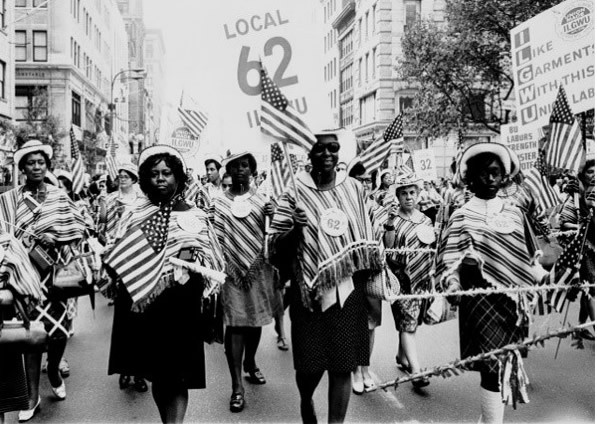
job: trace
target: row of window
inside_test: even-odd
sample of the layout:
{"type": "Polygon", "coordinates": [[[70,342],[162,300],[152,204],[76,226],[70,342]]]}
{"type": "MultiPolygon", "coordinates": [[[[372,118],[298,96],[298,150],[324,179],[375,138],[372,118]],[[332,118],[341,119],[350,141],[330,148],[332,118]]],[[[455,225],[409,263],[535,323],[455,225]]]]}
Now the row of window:
{"type": "Polygon", "coordinates": [[[101,90],[102,84],[102,75],[101,71],[98,66],[96,66],[90,56],[83,52],[83,55],[81,57],[81,47],[75,39],[71,36],[70,43],[70,49],[71,58],[73,65],[80,69],[81,69],[81,59],[83,63],[83,69],[85,74],[88,79],[94,82],[97,87],[101,90]]]}
{"type": "Polygon", "coordinates": [[[334,59],[329,61],[327,65],[324,68],[324,79],[325,81],[329,81],[335,78],[337,74],[337,60],[335,57],[334,59]]]}
{"type": "Polygon", "coordinates": [[[366,42],[370,38],[374,36],[376,32],[376,5],[374,4],[371,9],[365,12],[364,16],[359,19],[358,24],[358,41],[359,47],[362,42],[366,42]]]}
{"type": "Polygon", "coordinates": [[[0,27],[4,28],[6,25],[6,20],[5,22],[6,16],[6,0],[0,0],[0,27]]]}
{"type": "Polygon", "coordinates": [[[336,43],[337,39],[337,33],[335,29],[330,29],[326,35],[324,37],[324,53],[325,53],[334,47],[336,43]]]}
{"type": "Polygon", "coordinates": [[[346,57],[353,52],[353,31],[349,30],[343,38],[339,41],[340,59],[342,59],[346,57]]]}
{"type": "Polygon", "coordinates": [[[15,7],[47,7],[47,5],[48,1],[44,0],[15,0],[15,7]],[[29,1],[31,1],[31,6],[29,5],[29,1]]]}
{"type": "Polygon", "coordinates": [[[376,78],[376,74],[377,60],[376,55],[377,49],[373,48],[371,52],[366,53],[364,57],[360,58],[358,64],[358,86],[360,87],[364,81],[366,85],[370,80],[374,80],[376,78]]]}
{"type": "Polygon", "coordinates": [[[325,5],[324,6],[324,22],[328,23],[327,22],[335,12],[337,3],[336,0],[327,0],[325,5]]]}
{"type": "Polygon", "coordinates": [[[348,128],[352,126],[353,120],[353,112],[352,101],[350,101],[340,105],[340,126],[346,128],[348,128]]]}
{"type": "Polygon", "coordinates": [[[334,109],[336,108],[338,103],[337,94],[337,90],[335,89],[328,93],[328,98],[330,102],[330,106],[333,110],[334,109]]]}
{"type": "MultiPolygon", "coordinates": [[[[46,62],[48,59],[48,40],[47,31],[37,31],[35,30],[31,32],[32,36],[32,60],[35,62],[46,62]]],[[[28,61],[28,48],[30,43],[28,41],[28,32],[24,30],[15,30],[15,61],[19,62],[28,61]]]]}

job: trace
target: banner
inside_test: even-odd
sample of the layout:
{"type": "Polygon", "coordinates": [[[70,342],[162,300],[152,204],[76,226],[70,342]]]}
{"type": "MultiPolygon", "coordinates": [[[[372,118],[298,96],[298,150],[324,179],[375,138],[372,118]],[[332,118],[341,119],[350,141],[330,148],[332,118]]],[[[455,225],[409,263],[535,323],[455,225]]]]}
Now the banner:
{"type": "Polygon", "coordinates": [[[206,43],[201,45],[202,54],[206,54],[213,59],[201,70],[204,75],[209,75],[214,93],[208,113],[218,123],[224,148],[269,152],[269,145],[274,140],[262,134],[259,125],[261,101],[259,79],[260,61],[296,111],[313,132],[332,126],[331,112],[324,88],[323,73],[324,64],[322,43],[323,35],[317,28],[323,28],[317,12],[321,7],[317,1],[231,0],[212,4],[213,11],[201,21],[210,27],[204,29],[208,35],[206,43]]]}
{"type": "Polygon", "coordinates": [[[545,11],[511,30],[512,57],[517,113],[522,131],[535,131],[548,123],[560,84],[564,86],[573,113],[579,113],[594,108],[594,64],[595,60],[594,29],[594,2],[590,0],[567,0],[545,11]]]}
{"type": "Polygon", "coordinates": [[[529,130],[525,131],[517,124],[507,124],[501,126],[501,143],[509,147],[517,154],[520,162],[522,172],[531,169],[534,165],[536,161],[538,152],[538,143],[539,139],[538,134],[536,131],[529,130]]]}

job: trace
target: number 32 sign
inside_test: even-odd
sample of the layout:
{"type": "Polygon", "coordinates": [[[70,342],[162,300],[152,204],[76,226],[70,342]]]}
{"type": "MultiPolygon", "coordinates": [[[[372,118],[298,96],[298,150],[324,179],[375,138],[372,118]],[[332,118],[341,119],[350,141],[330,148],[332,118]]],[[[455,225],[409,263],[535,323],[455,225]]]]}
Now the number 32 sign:
{"type": "Polygon", "coordinates": [[[260,91],[260,73],[261,63],[289,101],[291,106],[301,114],[304,120],[314,131],[331,126],[331,113],[327,107],[323,82],[323,55],[321,47],[323,36],[316,31],[305,31],[305,28],[320,28],[313,10],[320,8],[318,0],[307,0],[299,2],[292,0],[229,0],[216,3],[217,13],[209,18],[213,20],[210,26],[215,36],[209,40],[214,58],[209,64],[214,83],[218,85],[221,127],[224,143],[234,140],[242,141],[245,148],[261,148],[273,140],[266,140],[259,129],[260,91]]]}
{"type": "Polygon", "coordinates": [[[426,180],[434,180],[437,178],[437,174],[435,160],[435,154],[433,149],[425,149],[423,150],[418,150],[413,152],[413,162],[415,170],[416,177],[426,180]]]}

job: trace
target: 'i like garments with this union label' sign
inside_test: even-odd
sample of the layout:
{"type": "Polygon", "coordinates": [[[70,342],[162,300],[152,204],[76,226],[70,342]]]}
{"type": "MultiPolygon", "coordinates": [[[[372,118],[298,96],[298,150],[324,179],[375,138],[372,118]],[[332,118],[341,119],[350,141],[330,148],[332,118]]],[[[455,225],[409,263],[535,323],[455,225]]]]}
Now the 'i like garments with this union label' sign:
{"type": "Polygon", "coordinates": [[[211,76],[213,83],[217,88],[217,102],[210,117],[218,120],[223,144],[235,148],[239,146],[250,151],[269,151],[269,145],[274,139],[261,133],[260,122],[261,93],[260,88],[260,60],[265,67],[269,75],[304,121],[313,132],[331,127],[331,112],[325,96],[323,81],[323,55],[322,51],[323,27],[317,12],[320,6],[318,1],[230,0],[217,3],[215,13],[210,15],[208,23],[210,36],[202,50],[211,49],[212,60],[203,71],[211,76]]]}
{"type": "Polygon", "coordinates": [[[512,59],[518,117],[521,131],[535,131],[548,123],[560,84],[564,86],[573,113],[579,113],[594,108],[595,97],[594,70],[595,57],[594,2],[590,0],[567,0],[543,12],[511,30],[512,59]]]}

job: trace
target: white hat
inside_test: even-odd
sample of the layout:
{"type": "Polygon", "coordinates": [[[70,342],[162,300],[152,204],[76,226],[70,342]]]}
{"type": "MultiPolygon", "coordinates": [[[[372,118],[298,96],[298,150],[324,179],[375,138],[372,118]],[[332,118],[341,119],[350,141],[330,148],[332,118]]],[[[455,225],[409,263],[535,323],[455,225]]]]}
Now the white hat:
{"type": "Polygon", "coordinates": [[[520,172],[520,161],[519,157],[514,150],[507,146],[506,147],[510,156],[511,162],[511,169],[510,174],[512,177],[516,175],[520,172]]]}
{"type": "Polygon", "coordinates": [[[394,183],[390,188],[391,192],[395,193],[399,189],[404,187],[415,186],[421,189],[422,185],[422,179],[416,178],[414,174],[402,174],[397,177],[394,183]]]}
{"type": "Polygon", "coordinates": [[[476,156],[483,153],[493,153],[499,158],[504,168],[506,176],[510,174],[512,161],[510,154],[506,146],[498,143],[483,142],[481,143],[473,144],[464,151],[459,164],[460,175],[464,180],[467,168],[467,161],[476,156]]]}
{"type": "Polygon", "coordinates": [[[138,179],[139,177],[137,167],[132,163],[128,162],[126,163],[122,163],[118,164],[117,169],[119,171],[123,170],[128,172],[133,175],[138,179]]]}
{"type": "Polygon", "coordinates": [[[55,178],[59,178],[61,177],[65,178],[71,182],[73,181],[73,177],[71,172],[65,170],[59,169],[54,170],[54,172],[55,178]]]}
{"type": "Polygon", "coordinates": [[[255,160],[254,156],[251,152],[247,151],[239,151],[241,152],[231,154],[222,160],[222,167],[224,168],[230,163],[235,160],[244,156],[251,156],[255,160]]]}
{"type": "Polygon", "coordinates": [[[51,146],[43,143],[39,140],[29,140],[22,145],[14,154],[14,163],[18,165],[21,159],[26,155],[30,153],[39,152],[43,152],[51,159],[53,155],[53,150],[51,146]]]}
{"type": "Polygon", "coordinates": [[[140,153],[138,161],[139,167],[151,156],[158,154],[166,153],[177,157],[181,160],[183,167],[186,171],[186,166],[185,161],[182,155],[178,150],[171,146],[167,145],[161,145],[157,144],[146,148],[140,153]]]}

